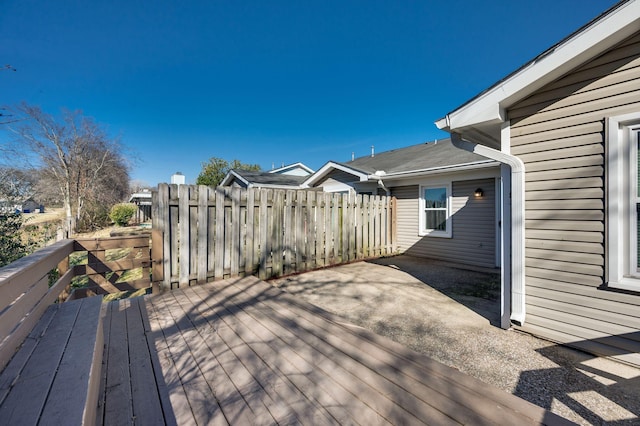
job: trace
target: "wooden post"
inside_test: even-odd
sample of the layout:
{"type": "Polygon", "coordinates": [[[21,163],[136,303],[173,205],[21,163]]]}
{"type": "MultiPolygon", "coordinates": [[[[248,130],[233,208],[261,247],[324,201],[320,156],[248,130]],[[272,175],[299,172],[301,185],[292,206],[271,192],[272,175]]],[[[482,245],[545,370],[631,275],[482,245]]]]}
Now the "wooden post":
{"type": "MultiPolygon", "coordinates": [[[[57,265],[58,279],[64,275],[69,269],[69,256],[67,256],[57,265]]],[[[58,302],[63,303],[70,295],[70,286],[68,284],[58,297],[58,302]]]]}
{"type": "Polygon", "coordinates": [[[160,229],[152,229],[151,248],[151,257],[152,269],[151,273],[152,277],[152,292],[157,293],[163,291],[162,284],[164,280],[164,259],[163,252],[164,242],[163,244],[164,236],[160,229]]]}
{"type": "MultiPolygon", "coordinates": [[[[169,225],[169,188],[167,184],[158,184],[158,190],[152,193],[152,229],[156,230],[162,237],[162,242],[157,244],[160,246],[158,251],[162,254],[162,270],[161,279],[153,280],[158,282],[158,289],[162,291],[170,289],[171,265],[170,257],[171,255],[171,247],[169,225]]],[[[161,259],[157,256],[155,256],[156,261],[161,259]]]]}

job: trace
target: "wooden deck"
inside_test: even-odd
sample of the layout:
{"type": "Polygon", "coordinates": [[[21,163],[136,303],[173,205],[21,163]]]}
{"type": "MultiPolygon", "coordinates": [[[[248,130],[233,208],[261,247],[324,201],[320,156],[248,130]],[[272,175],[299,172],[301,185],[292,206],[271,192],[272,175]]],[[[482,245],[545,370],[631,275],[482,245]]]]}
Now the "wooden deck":
{"type": "Polygon", "coordinates": [[[118,424],[312,424],[570,424],[564,420],[540,408],[407,349],[398,344],[360,328],[342,322],[339,318],[293,297],[252,276],[167,292],[160,295],[109,303],[104,323],[103,389],[98,408],[98,423],[118,424]]]}

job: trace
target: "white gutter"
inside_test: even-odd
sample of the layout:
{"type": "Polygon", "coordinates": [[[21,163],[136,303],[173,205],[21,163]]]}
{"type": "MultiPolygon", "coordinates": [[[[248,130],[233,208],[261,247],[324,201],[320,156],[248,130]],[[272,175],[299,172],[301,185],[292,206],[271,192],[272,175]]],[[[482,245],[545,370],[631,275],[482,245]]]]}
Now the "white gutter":
{"type": "MultiPolygon", "coordinates": [[[[511,171],[510,212],[510,224],[507,223],[507,217],[503,216],[502,234],[511,232],[511,238],[504,238],[502,247],[505,255],[511,255],[511,262],[502,262],[503,269],[511,264],[510,279],[503,283],[503,288],[511,281],[511,309],[510,320],[519,325],[523,325],[525,320],[525,278],[524,274],[525,256],[524,219],[525,215],[524,202],[525,188],[524,184],[525,172],[524,164],[519,158],[491,148],[464,140],[459,133],[451,132],[451,140],[454,146],[492,159],[509,166],[511,171]]],[[[504,194],[505,199],[508,203],[508,194],[504,194]]]]}
{"type": "Polygon", "coordinates": [[[382,175],[375,174],[369,175],[369,179],[382,179],[386,180],[406,178],[417,176],[423,176],[431,174],[439,174],[449,172],[471,170],[490,167],[499,165],[496,161],[488,160],[487,160],[470,163],[437,167],[400,172],[390,173],[382,175]]]}
{"type": "Polygon", "coordinates": [[[256,188],[277,189],[285,189],[298,190],[303,188],[300,186],[281,185],[275,184],[265,184],[255,183],[251,183],[246,187],[249,188],[256,188]]]}

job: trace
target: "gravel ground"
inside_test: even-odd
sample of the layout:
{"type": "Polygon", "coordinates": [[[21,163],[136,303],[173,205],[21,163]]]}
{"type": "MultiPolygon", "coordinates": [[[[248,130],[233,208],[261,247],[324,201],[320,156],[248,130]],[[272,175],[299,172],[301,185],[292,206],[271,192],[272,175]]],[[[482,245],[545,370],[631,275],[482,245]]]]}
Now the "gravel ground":
{"type": "Polygon", "coordinates": [[[580,424],[640,425],[640,369],[635,368],[568,348],[513,330],[499,329],[499,275],[481,270],[462,270],[450,264],[407,256],[398,256],[370,262],[360,262],[275,280],[272,284],[363,327],[390,338],[417,351],[580,424]]]}

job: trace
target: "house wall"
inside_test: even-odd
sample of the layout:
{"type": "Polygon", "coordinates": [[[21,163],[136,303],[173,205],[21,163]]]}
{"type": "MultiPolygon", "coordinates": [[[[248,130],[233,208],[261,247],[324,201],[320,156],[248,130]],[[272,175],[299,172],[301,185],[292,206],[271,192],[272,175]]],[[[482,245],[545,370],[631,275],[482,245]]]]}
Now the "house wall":
{"type": "Polygon", "coordinates": [[[427,237],[419,236],[419,185],[396,186],[391,188],[391,194],[397,198],[397,230],[398,246],[400,251],[414,256],[434,258],[459,263],[492,268],[496,266],[495,251],[495,179],[456,181],[452,181],[452,238],[427,237]],[[474,198],[474,190],[479,187],[485,192],[482,198],[474,198]]]}
{"type": "Polygon", "coordinates": [[[544,88],[508,110],[510,122],[511,153],[522,159],[526,170],[525,233],[526,317],[525,330],[562,343],[570,343],[585,350],[605,355],[617,355],[624,361],[640,364],[640,295],[620,293],[602,289],[605,273],[605,184],[604,180],[605,154],[605,117],[640,111],[640,34],[637,35],[544,88]]]}
{"type": "Polygon", "coordinates": [[[351,174],[340,170],[333,170],[313,187],[323,188],[322,189],[327,192],[337,192],[348,191],[353,188],[353,184],[358,181],[358,178],[351,174]]]}

